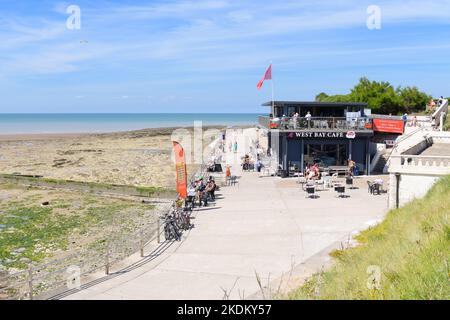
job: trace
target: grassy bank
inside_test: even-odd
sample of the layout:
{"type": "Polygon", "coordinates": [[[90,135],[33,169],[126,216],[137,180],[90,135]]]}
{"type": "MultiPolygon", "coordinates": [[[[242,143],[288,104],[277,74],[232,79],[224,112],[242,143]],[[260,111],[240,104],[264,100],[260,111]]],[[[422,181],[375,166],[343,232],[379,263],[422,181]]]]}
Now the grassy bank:
{"type": "Polygon", "coordinates": [[[360,245],[349,249],[334,251],[332,255],[336,261],[331,270],[315,275],[302,286],[289,294],[288,298],[293,299],[450,299],[450,228],[449,224],[450,206],[450,175],[441,179],[428,193],[423,199],[416,200],[399,209],[390,211],[382,223],[359,234],[357,238],[360,245]],[[375,280],[377,268],[380,272],[379,281],[375,280]]]}

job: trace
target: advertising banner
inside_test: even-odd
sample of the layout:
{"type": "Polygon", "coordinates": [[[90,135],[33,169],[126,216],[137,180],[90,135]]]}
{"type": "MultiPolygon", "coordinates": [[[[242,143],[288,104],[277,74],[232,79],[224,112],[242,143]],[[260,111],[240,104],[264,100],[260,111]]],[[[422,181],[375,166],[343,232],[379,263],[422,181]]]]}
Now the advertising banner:
{"type": "Polygon", "coordinates": [[[182,199],[185,199],[187,196],[187,178],[186,163],[186,159],[184,150],[181,145],[177,142],[173,140],[173,149],[175,157],[176,171],[176,189],[182,199]]]}
{"type": "Polygon", "coordinates": [[[388,119],[374,118],[373,121],[373,130],[378,132],[397,133],[402,134],[404,130],[404,124],[403,120],[393,119],[388,119]]]}

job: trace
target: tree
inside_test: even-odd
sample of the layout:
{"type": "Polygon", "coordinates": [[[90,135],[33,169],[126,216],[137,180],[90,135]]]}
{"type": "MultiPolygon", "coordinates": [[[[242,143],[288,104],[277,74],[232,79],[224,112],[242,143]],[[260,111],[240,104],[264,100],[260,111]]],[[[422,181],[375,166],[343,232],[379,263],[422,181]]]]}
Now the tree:
{"type": "Polygon", "coordinates": [[[404,111],[409,113],[413,112],[422,111],[432,97],[422,92],[415,86],[411,87],[399,88],[397,89],[397,93],[401,99],[403,104],[404,111]]]}
{"type": "Polygon", "coordinates": [[[316,94],[315,101],[323,101],[329,96],[326,93],[323,92],[319,93],[317,96],[316,94]]]}
{"type": "Polygon", "coordinates": [[[337,102],[364,102],[368,104],[368,108],[372,109],[372,113],[393,114],[399,114],[405,112],[412,112],[425,110],[426,105],[431,97],[424,93],[419,91],[417,87],[407,87],[403,88],[399,87],[396,89],[388,82],[380,81],[382,82],[372,81],[363,76],[359,81],[351,90],[349,94],[343,95],[334,95],[330,96],[323,92],[316,96],[316,101],[337,102]]]}

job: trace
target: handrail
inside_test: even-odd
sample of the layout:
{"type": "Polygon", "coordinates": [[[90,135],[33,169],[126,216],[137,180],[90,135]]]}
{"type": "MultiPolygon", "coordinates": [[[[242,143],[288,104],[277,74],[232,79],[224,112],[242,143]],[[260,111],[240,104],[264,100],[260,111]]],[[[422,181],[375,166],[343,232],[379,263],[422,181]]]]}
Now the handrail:
{"type": "MultiPolygon", "coordinates": [[[[128,234],[124,234],[117,238],[108,240],[101,246],[100,250],[90,249],[81,249],[61,259],[53,259],[41,264],[37,264],[31,263],[28,270],[24,270],[13,273],[0,276],[0,281],[6,282],[6,286],[0,289],[0,293],[7,292],[11,298],[23,299],[26,298],[32,299],[32,298],[49,292],[66,282],[64,275],[68,267],[76,262],[77,266],[81,269],[86,269],[80,273],[80,277],[86,276],[98,270],[103,269],[108,273],[111,265],[141,250],[154,240],[158,239],[161,232],[157,229],[161,225],[157,221],[149,225],[128,234]],[[79,261],[88,255],[89,260],[79,261]]],[[[201,175],[207,176],[206,164],[202,163],[196,171],[191,174],[189,181],[194,181],[196,176],[201,175]]],[[[159,219],[166,213],[170,211],[176,199],[173,199],[160,209],[157,219],[159,219]]]]}
{"type": "MultiPolygon", "coordinates": [[[[365,117],[350,118],[342,117],[273,117],[268,119],[269,129],[294,130],[364,130],[372,130],[372,119],[365,117]]],[[[260,123],[267,122],[266,118],[263,122],[260,119],[260,123]]]]}

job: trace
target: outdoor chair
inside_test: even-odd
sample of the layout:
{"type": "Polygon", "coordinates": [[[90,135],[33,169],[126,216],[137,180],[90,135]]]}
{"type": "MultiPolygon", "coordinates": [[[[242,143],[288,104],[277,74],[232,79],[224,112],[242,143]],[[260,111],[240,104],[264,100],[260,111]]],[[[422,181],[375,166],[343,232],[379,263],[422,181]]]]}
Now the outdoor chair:
{"type": "Polygon", "coordinates": [[[380,186],[381,185],[377,183],[373,183],[372,186],[372,194],[375,194],[380,195],[381,193],[380,186]]]}
{"type": "Polygon", "coordinates": [[[230,185],[233,186],[237,184],[239,185],[239,180],[238,182],[237,176],[234,176],[234,175],[230,177],[229,182],[230,180],[230,185]]]}
{"type": "Polygon", "coordinates": [[[307,181],[307,179],[303,176],[299,175],[298,178],[298,179],[297,183],[301,184],[303,186],[307,181]]]}
{"type": "Polygon", "coordinates": [[[351,177],[346,177],[346,185],[347,185],[349,189],[353,189],[354,188],[353,185],[353,178],[351,177]]]}
{"type": "Polygon", "coordinates": [[[323,176],[323,178],[322,178],[324,182],[324,187],[329,188],[331,187],[331,176],[323,176]]]}
{"type": "Polygon", "coordinates": [[[369,181],[367,181],[368,189],[368,193],[373,194],[373,190],[374,184],[369,181]]]}
{"type": "Polygon", "coordinates": [[[315,192],[315,187],[313,186],[306,186],[306,198],[314,198],[316,197],[315,192]]]}
{"type": "Polygon", "coordinates": [[[315,183],[317,187],[321,186],[321,187],[322,192],[325,188],[324,178],[323,180],[323,178],[320,179],[315,181],[315,183]]]}
{"type": "Polygon", "coordinates": [[[342,197],[346,197],[345,192],[345,186],[335,186],[335,190],[337,193],[338,194],[337,197],[344,198],[342,197]]]}

